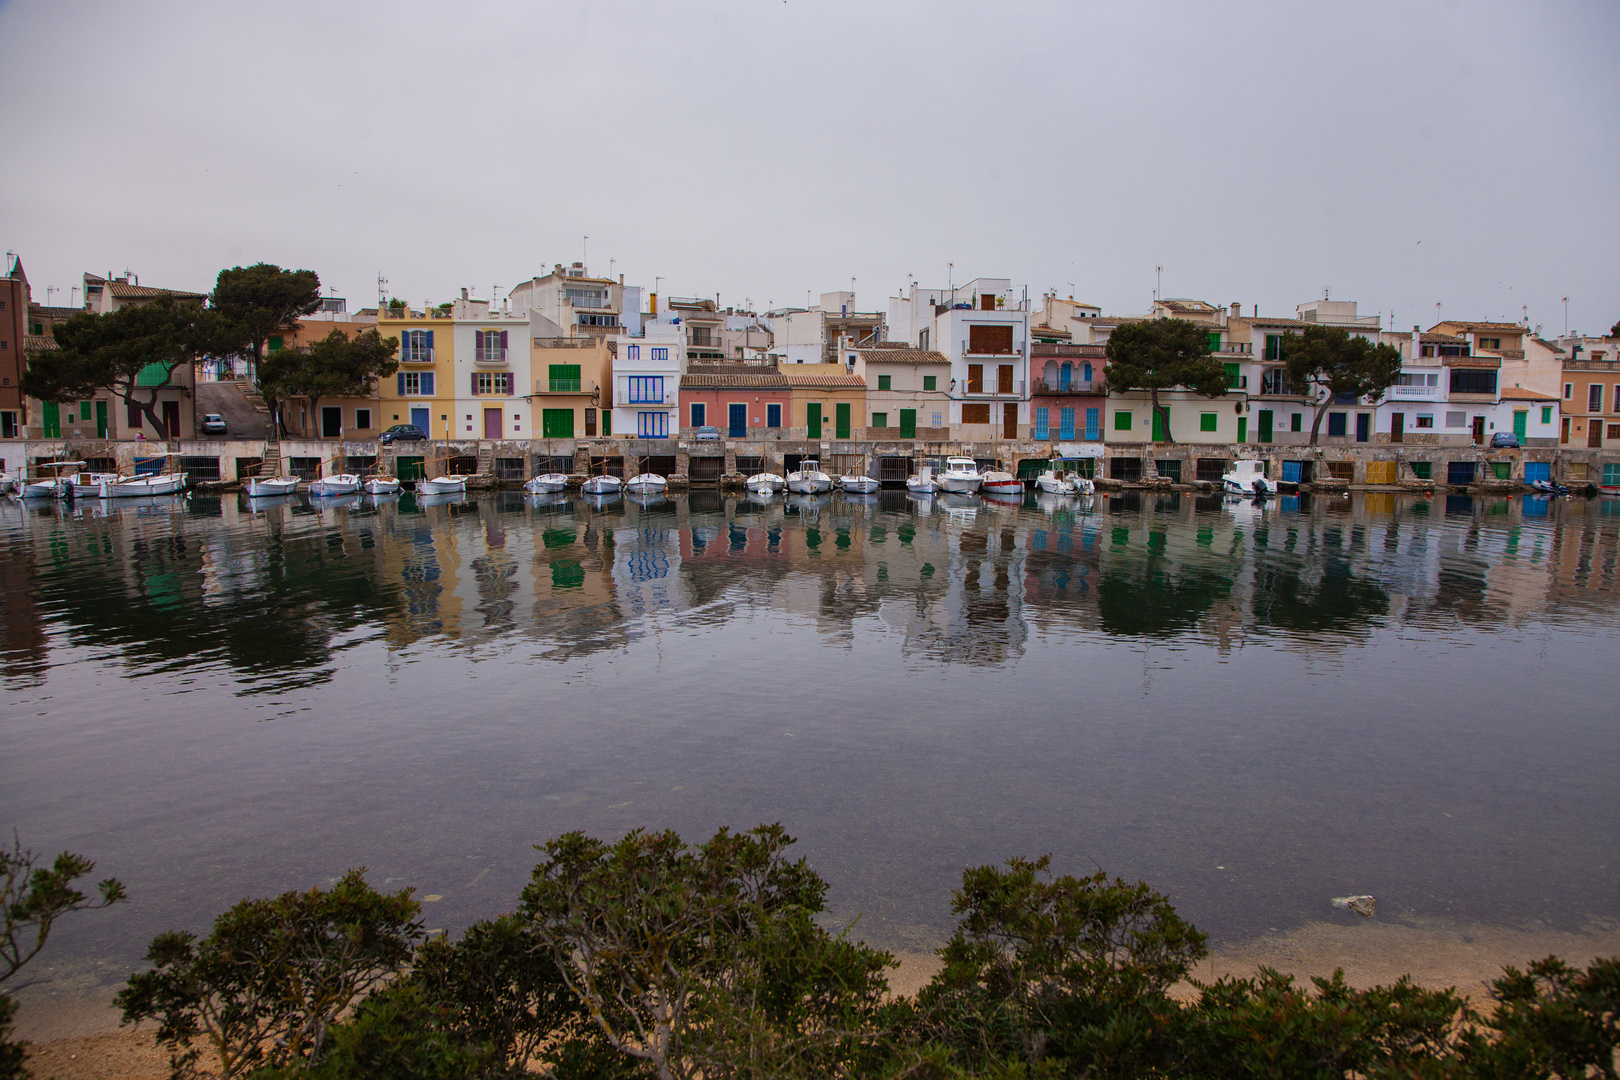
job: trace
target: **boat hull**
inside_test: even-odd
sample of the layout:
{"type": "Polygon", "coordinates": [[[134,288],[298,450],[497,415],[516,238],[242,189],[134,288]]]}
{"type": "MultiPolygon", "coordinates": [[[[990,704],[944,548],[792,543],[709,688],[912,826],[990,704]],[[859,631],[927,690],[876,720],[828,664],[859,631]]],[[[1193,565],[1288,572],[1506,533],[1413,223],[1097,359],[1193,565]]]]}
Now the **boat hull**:
{"type": "Polygon", "coordinates": [[[416,490],[417,495],[444,495],[464,493],[466,489],[466,477],[441,476],[417,481],[416,490]]]}
{"type": "Polygon", "coordinates": [[[533,478],[524,484],[524,490],[532,494],[549,494],[561,492],[566,489],[567,479],[566,474],[543,474],[533,478]]]}
{"type": "Polygon", "coordinates": [[[1022,483],[1015,481],[1000,481],[996,482],[981,483],[980,493],[990,495],[996,495],[1004,497],[1017,496],[1023,494],[1024,490],[1022,483]]]}
{"type": "Polygon", "coordinates": [[[300,481],[295,477],[275,477],[262,479],[256,478],[250,478],[247,484],[246,492],[249,497],[273,497],[291,494],[295,491],[300,481]]]}
{"type": "Polygon", "coordinates": [[[401,488],[401,483],[397,478],[387,477],[389,478],[375,477],[364,482],[364,489],[368,494],[379,495],[397,494],[401,488]]]}
{"type": "Polygon", "coordinates": [[[872,494],[880,490],[880,483],[875,479],[864,476],[846,476],[839,479],[839,486],[846,492],[860,494],[872,494]]]}
{"type": "Polygon", "coordinates": [[[19,493],[21,498],[32,500],[52,499],[62,497],[69,486],[64,482],[50,481],[25,484],[19,493]]]}
{"type": "Polygon", "coordinates": [[[582,484],[581,491],[588,495],[616,495],[622,492],[623,483],[619,478],[610,476],[596,476],[588,479],[582,484]]]}
{"type": "Polygon", "coordinates": [[[938,483],[941,491],[951,494],[974,494],[980,489],[981,481],[979,477],[960,477],[944,476],[938,483]]]}
{"type": "Polygon", "coordinates": [[[763,494],[773,494],[783,489],[785,485],[784,479],[780,475],[765,473],[749,476],[745,482],[745,487],[750,491],[763,494]]]}
{"type": "Polygon", "coordinates": [[[652,474],[640,474],[625,482],[625,490],[631,494],[642,495],[661,494],[667,489],[667,481],[662,477],[652,474]]]}
{"type": "Polygon", "coordinates": [[[921,495],[932,495],[939,490],[937,482],[930,479],[925,480],[917,477],[911,477],[906,482],[906,489],[911,493],[921,495]]]}
{"type": "Polygon", "coordinates": [[[313,496],[338,496],[358,493],[362,487],[360,477],[350,474],[340,474],[310,481],[308,493],[313,496]]]}
{"type": "Polygon", "coordinates": [[[818,494],[830,492],[832,486],[832,482],[830,477],[824,474],[811,474],[807,475],[794,473],[789,475],[786,481],[786,489],[796,494],[818,494]]]}
{"type": "Polygon", "coordinates": [[[102,497],[120,498],[133,497],[144,497],[174,494],[183,490],[186,483],[185,474],[165,474],[155,476],[135,478],[104,486],[102,497]]]}

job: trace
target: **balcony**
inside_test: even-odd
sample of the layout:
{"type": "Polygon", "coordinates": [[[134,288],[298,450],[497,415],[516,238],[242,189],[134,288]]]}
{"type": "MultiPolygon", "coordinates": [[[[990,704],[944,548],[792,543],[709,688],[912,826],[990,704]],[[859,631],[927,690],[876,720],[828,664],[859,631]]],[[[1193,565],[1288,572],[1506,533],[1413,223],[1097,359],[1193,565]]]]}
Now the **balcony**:
{"type": "Polygon", "coordinates": [[[429,364],[434,362],[434,350],[430,348],[415,348],[401,354],[401,363],[414,364],[429,364]]]}
{"type": "Polygon", "coordinates": [[[1045,395],[1092,395],[1101,393],[1100,387],[1095,381],[1074,380],[1067,386],[1061,386],[1059,382],[1042,379],[1035,382],[1033,388],[1033,393],[1045,395]]]}
{"type": "Polygon", "coordinates": [[[475,351],[475,364],[505,364],[507,360],[507,349],[486,350],[475,351]]]}
{"type": "Polygon", "coordinates": [[[1387,393],[1389,398],[1393,400],[1405,400],[1434,401],[1442,399],[1441,386],[1407,386],[1397,385],[1388,388],[1387,393]]]}
{"type": "Polygon", "coordinates": [[[1019,399],[1023,399],[1026,385],[1025,380],[1015,380],[1012,385],[1012,389],[986,389],[981,385],[977,387],[970,383],[964,393],[968,397],[977,397],[1019,399]]]}
{"type": "Polygon", "coordinates": [[[578,379],[560,379],[536,379],[535,384],[535,394],[572,395],[593,395],[597,393],[597,387],[595,383],[578,379]]]}
{"type": "Polygon", "coordinates": [[[677,403],[677,394],[675,390],[667,391],[661,398],[655,397],[650,397],[644,393],[639,395],[634,394],[630,391],[621,389],[615,393],[613,403],[615,407],[674,407],[677,403]]]}
{"type": "Polygon", "coordinates": [[[1225,342],[1213,351],[1218,354],[1253,355],[1253,344],[1249,342],[1225,342]]]}

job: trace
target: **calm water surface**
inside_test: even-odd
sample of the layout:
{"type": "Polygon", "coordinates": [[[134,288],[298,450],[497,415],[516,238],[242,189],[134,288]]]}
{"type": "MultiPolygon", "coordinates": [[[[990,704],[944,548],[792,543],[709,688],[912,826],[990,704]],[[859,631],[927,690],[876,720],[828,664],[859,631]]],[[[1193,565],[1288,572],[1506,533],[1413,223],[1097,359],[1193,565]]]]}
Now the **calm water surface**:
{"type": "Polygon", "coordinates": [[[1231,503],[1188,495],[1073,502],[822,498],[764,503],[700,492],[647,506],[486,493],[455,504],[250,505],[236,496],[117,508],[0,505],[0,645],[4,649],[0,821],[38,849],[84,851],[131,887],[130,906],[62,929],[55,960],[121,978],[160,929],[199,928],[236,899],[322,883],[358,864],[379,884],[416,885],[431,926],[451,928],[511,906],[536,857],[530,845],[566,830],[672,826],[697,839],[719,826],[782,820],[832,886],[832,907],[880,946],[930,949],[949,923],[948,895],[963,866],[1052,851],[1060,868],[1146,878],[1220,941],[1335,917],[1330,896],[1371,892],[1383,917],[1407,914],[1575,928],[1620,913],[1618,502],[1368,497],[1231,503]]]}

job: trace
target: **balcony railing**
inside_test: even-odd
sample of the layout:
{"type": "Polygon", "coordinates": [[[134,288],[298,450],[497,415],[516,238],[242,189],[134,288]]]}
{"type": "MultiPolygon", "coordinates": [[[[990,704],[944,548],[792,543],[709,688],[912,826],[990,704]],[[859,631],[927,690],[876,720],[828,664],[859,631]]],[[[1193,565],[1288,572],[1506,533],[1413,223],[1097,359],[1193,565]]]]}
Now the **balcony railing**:
{"type": "Polygon", "coordinates": [[[998,389],[994,387],[986,388],[981,384],[977,389],[970,383],[964,393],[968,396],[1020,398],[1024,397],[1025,380],[1015,380],[1011,389],[998,389]]]}
{"type": "Polygon", "coordinates": [[[1252,355],[1254,345],[1250,342],[1224,342],[1214,352],[1221,354],[1235,354],[1252,355]]]}
{"type": "Polygon", "coordinates": [[[433,348],[417,348],[402,352],[401,363],[433,363],[433,348]]]}
{"type": "Polygon", "coordinates": [[[1061,386],[1060,383],[1048,380],[1039,380],[1034,385],[1034,392],[1042,394],[1093,394],[1100,393],[1100,389],[1095,382],[1091,382],[1080,380],[1074,380],[1067,386],[1061,386]]]}
{"type": "Polygon", "coordinates": [[[507,349],[486,350],[475,351],[475,363],[496,364],[505,363],[507,359],[507,349]]]}
{"type": "Polygon", "coordinates": [[[596,383],[577,379],[557,379],[541,378],[535,380],[535,394],[591,394],[597,391],[596,383]]]}
{"type": "Polygon", "coordinates": [[[641,406],[662,407],[673,407],[677,402],[677,392],[672,390],[665,393],[662,397],[652,396],[643,393],[638,396],[627,390],[620,390],[614,394],[614,406],[619,407],[641,406]]]}
{"type": "Polygon", "coordinates": [[[1441,396],[1441,386],[1405,386],[1397,385],[1389,388],[1387,392],[1392,399],[1403,400],[1439,400],[1441,396]]]}

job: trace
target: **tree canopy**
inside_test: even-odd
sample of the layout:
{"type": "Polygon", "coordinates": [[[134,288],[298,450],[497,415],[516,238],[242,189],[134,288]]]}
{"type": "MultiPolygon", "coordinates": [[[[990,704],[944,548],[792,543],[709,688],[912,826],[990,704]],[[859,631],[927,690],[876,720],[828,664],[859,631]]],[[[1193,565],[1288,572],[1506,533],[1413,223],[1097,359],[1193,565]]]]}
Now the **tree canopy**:
{"type": "Polygon", "coordinates": [[[398,369],[399,338],[382,338],[374,327],[350,337],[335,327],[326,337],[304,346],[282,348],[268,355],[261,365],[259,379],[261,393],[269,401],[276,402],[291,396],[302,396],[309,400],[312,411],[321,398],[360,396],[370,393],[375,379],[391,376],[398,369]]]}
{"type": "Polygon", "coordinates": [[[1289,378],[1307,387],[1316,407],[1309,443],[1317,444],[1321,422],[1328,409],[1340,395],[1380,397],[1399,378],[1402,359],[1399,349],[1387,344],[1376,344],[1361,336],[1352,336],[1345,328],[1323,325],[1307,325],[1300,334],[1285,337],[1282,344],[1284,361],[1289,378]]]}
{"type": "Polygon", "coordinates": [[[141,305],[123,307],[107,315],[79,314],[52,328],[59,349],[34,356],[19,384],[24,394],[46,401],[69,401],[89,398],[104,390],[139,409],[149,424],[169,439],[177,433],[168,431],[156,406],[159,393],[174,385],[175,373],[207,355],[230,353],[236,332],[217,312],[196,302],[163,296],[141,305]]]}
{"type": "Polygon", "coordinates": [[[1222,395],[1229,389],[1229,379],[1224,364],[1210,358],[1206,329],[1187,320],[1175,319],[1151,319],[1122,324],[1113,331],[1106,346],[1105,384],[1108,393],[1148,391],[1153,415],[1157,418],[1167,441],[1174,442],[1170,429],[1168,409],[1159,403],[1159,391],[1180,387],[1210,399],[1222,395]]]}
{"type": "Polygon", "coordinates": [[[288,270],[262,262],[246,267],[237,266],[219,272],[210,305],[235,327],[239,340],[232,352],[256,364],[262,356],[265,344],[270,336],[293,328],[299,318],[316,310],[320,305],[320,282],[317,274],[309,270],[288,270]]]}

